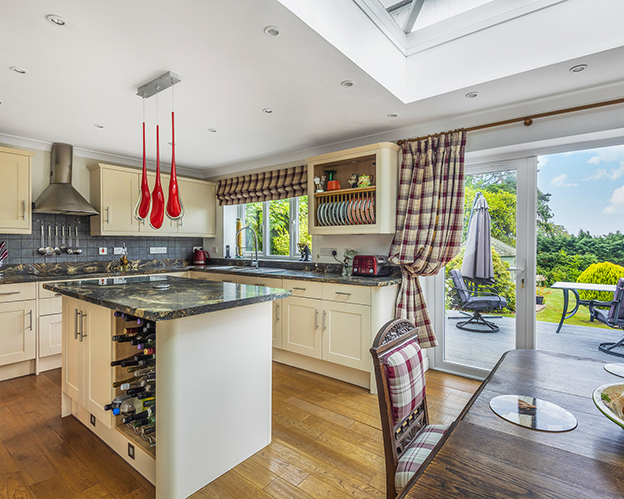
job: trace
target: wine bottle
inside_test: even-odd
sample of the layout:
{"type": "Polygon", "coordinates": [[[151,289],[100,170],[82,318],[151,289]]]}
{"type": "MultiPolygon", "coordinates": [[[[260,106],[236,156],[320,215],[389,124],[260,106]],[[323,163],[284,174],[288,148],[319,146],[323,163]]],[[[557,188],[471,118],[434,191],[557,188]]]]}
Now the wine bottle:
{"type": "Polygon", "coordinates": [[[139,366],[152,367],[156,366],[155,365],[155,358],[150,358],[152,359],[145,359],[137,361],[139,366]]]}
{"type": "Polygon", "coordinates": [[[155,348],[146,348],[143,350],[143,354],[146,355],[150,355],[155,354],[156,351],[155,348]]]}
{"type": "Polygon", "coordinates": [[[112,336],[112,340],[115,341],[119,343],[128,343],[132,341],[132,340],[136,338],[136,334],[123,334],[121,335],[116,335],[112,336]]]}
{"type": "Polygon", "coordinates": [[[156,374],[155,372],[151,372],[146,375],[147,379],[151,381],[156,379],[156,374]]]}
{"type": "Polygon", "coordinates": [[[155,348],[156,344],[154,341],[150,341],[150,342],[139,343],[136,345],[138,350],[143,350],[147,348],[155,348]]]}
{"type": "Polygon", "coordinates": [[[132,372],[133,373],[135,377],[141,377],[151,372],[152,372],[156,371],[154,367],[143,367],[137,366],[139,367],[132,367],[128,369],[128,372],[132,372]]]}
{"type": "Polygon", "coordinates": [[[135,355],[131,355],[131,356],[121,359],[115,360],[110,363],[112,367],[119,366],[126,367],[121,364],[128,361],[134,361],[139,359],[135,359],[135,355]]]}
{"type": "Polygon", "coordinates": [[[148,418],[145,419],[135,420],[133,424],[135,428],[136,428],[147,425],[155,424],[156,420],[156,419],[155,415],[153,415],[148,418]]]}
{"type": "Polygon", "coordinates": [[[119,317],[124,319],[125,321],[130,322],[135,322],[140,326],[144,324],[146,322],[145,319],[139,318],[123,312],[115,311],[114,314],[115,317],[119,317]]]}
{"type": "Polygon", "coordinates": [[[141,427],[141,432],[143,435],[147,435],[151,434],[155,432],[155,424],[153,425],[145,426],[141,427]]]}
{"type": "Polygon", "coordinates": [[[112,386],[115,388],[119,387],[123,390],[126,388],[121,388],[124,384],[134,383],[133,382],[137,379],[134,377],[127,379],[113,382],[112,386]]]}
{"type": "Polygon", "coordinates": [[[140,393],[136,395],[136,399],[137,398],[140,400],[147,398],[150,398],[155,397],[155,391],[145,391],[147,392],[140,393]]]}
{"type": "Polygon", "coordinates": [[[134,387],[127,389],[126,393],[127,395],[139,397],[139,395],[143,395],[147,392],[155,393],[155,387],[156,389],[155,383],[151,383],[144,386],[140,386],[134,387]]]}
{"type": "Polygon", "coordinates": [[[151,406],[153,407],[149,407],[143,411],[133,414],[123,418],[122,421],[125,424],[129,423],[136,420],[144,419],[148,418],[154,414],[155,416],[155,406],[151,406]]]}
{"type": "Polygon", "coordinates": [[[126,334],[137,334],[142,333],[146,330],[145,329],[144,327],[130,327],[128,328],[124,328],[125,335],[126,334]]]}
{"type": "Polygon", "coordinates": [[[146,399],[142,399],[143,401],[143,408],[152,407],[155,405],[155,398],[148,398],[146,399]]]}
{"type": "Polygon", "coordinates": [[[120,415],[126,417],[133,415],[142,411],[144,407],[140,399],[130,397],[126,400],[117,408],[113,408],[113,415],[120,415]]]}
{"type": "Polygon", "coordinates": [[[153,333],[149,334],[141,334],[134,338],[130,340],[130,344],[134,346],[134,345],[138,345],[139,343],[143,343],[150,342],[155,340],[155,335],[156,334],[153,333]]]}
{"type": "Polygon", "coordinates": [[[138,353],[138,354],[134,356],[133,360],[139,361],[146,360],[152,360],[156,358],[155,355],[156,354],[150,354],[138,353]]]}
{"type": "Polygon", "coordinates": [[[137,379],[136,377],[130,378],[124,381],[119,387],[122,390],[127,390],[131,388],[141,387],[145,386],[148,382],[147,376],[143,376],[137,379]]]}
{"type": "Polygon", "coordinates": [[[124,401],[132,397],[129,396],[124,394],[116,397],[112,400],[110,404],[105,405],[104,408],[105,411],[112,410],[119,407],[124,401]]]}
{"type": "Polygon", "coordinates": [[[118,364],[122,367],[128,367],[137,366],[141,365],[139,361],[135,360],[125,360],[123,361],[122,361],[118,364]]]}

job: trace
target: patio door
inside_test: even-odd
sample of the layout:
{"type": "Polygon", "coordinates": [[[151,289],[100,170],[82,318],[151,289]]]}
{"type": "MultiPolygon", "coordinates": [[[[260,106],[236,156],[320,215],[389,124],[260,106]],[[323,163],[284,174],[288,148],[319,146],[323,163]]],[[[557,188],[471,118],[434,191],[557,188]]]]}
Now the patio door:
{"type": "Polygon", "coordinates": [[[505,351],[517,348],[535,348],[535,259],[537,188],[537,158],[530,158],[466,166],[466,193],[464,243],[473,200],[480,191],[488,202],[491,219],[491,236],[497,293],[506,299],[508,306],[501,312],[489,311],[482,316],[491,326],[474,325],[474,311],[463,308],[451,281],[445,278],[450,267],[461,269],[463,251],[447,267],[447,272],[441,272],[424,283],[428,302],[435,304],[429,307],[439,344],[429,355],[432,367],[436,369],[477,378],[486,377],[505,351]]]}

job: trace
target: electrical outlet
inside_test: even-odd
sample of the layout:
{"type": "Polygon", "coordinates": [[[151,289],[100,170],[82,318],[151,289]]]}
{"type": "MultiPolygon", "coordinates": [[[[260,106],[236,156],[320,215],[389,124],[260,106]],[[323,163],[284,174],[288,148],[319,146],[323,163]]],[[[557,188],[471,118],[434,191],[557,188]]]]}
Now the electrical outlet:
{"type": "Polygon", "coordinates": [[[105,247],[99,247],[98,254],[101,255],[107,255],[107,248],[105,247]]]}
{"type": "Polygon", "coordinates": [[[193,246],[193,252],[199,250],[200,250],[203,248],[199,246],[193,246]]]}
{"type": "Polygon", "coordinates": [[[114,255],[120,255],[124,254],[124,248],[122,247],[114,247],[114,255]]]}
{"type": "Polygon", "coordinates": [[[323,256],[327,256],[331,257],[334,251],[335,251],[337,255],[337,248],[320,248],[320,255],[323,256]]]}
{"type": "Polygon", "coordinates": [[[93,427],[97,426],[96,425],[96,419],[94,415],[92,413],[90,416],[90,422],[93,427]]]}
{"type": "Polygon", "coordinates": [[[130,443],[128,443],[128,456],[132,459],[134,460],[135,458],[135,446],[130,443]]]}
{"type": "Polygon", "coordinates": [[[150,247],[149,249],[150,254],[163,254],[167,253],[167,248],[165,247],[150,247]]]}
{"type": "Polygon", "coordinates": [[[219,246],[213,246],[213,253],[215,254],[219,254],[218,247],[219,246]]]}

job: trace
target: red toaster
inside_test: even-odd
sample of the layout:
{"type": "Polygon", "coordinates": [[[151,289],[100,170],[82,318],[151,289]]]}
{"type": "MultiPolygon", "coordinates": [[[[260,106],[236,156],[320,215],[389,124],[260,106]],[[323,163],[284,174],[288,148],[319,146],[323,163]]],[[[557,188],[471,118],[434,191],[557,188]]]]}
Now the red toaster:
{"type": "Polygon", "coordinates": [[[352,275],[365,276],[385,276],[389,275],[389,271],[390,269],[388,260],[386,256],[376,255],[356,255],[353,260],[353,266],[352,275]]]}

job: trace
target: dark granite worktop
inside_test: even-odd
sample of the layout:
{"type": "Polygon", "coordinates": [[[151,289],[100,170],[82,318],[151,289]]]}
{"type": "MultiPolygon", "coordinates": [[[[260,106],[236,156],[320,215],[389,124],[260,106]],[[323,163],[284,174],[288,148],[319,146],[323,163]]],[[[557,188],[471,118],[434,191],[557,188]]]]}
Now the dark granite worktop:
{"type": "Polygon", "coordinates": [[[258,271],[251,267],[249,260],[223,259],[211,259],[206,266],[192,266],[188,260],[180,259],[170,259],[168,260],[140,260],[130,261],[127,267],[122,268],[119,261],[105,261],[77,263],[40,264],[18,265],[1,268],[0,285],[7,284],[115,277],[193,271],[274,278],[300,280],[372,287],[380,287],[401,284],[401,275],[398,267],[392,267],[391,276],[381,277],[364,277],[354,276],[342,277],[340,264],[317,264],[310,262],[282,261],[262,261],[258,271]]]}
{"type": "Polygon", "coordinates": [[[175,319],[284,298],[290,296],[290,291],[281,289],[167,276],[146,276],[85,280],[44,284],[43,288],[107,308],[150,320],[158,321],[175,319]],[[158,289],[154,286],[170,286],[166,289],[158,289]]]}

